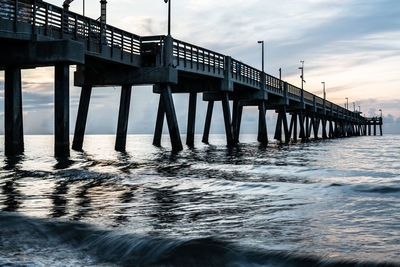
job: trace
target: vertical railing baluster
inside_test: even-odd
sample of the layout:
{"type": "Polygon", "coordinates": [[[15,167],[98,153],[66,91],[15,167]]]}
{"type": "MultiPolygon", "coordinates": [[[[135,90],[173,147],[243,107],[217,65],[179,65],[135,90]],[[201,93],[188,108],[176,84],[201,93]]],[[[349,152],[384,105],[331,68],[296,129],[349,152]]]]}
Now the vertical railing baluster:
{"type": "Polygon", "coordinates": [[[186,63],[187,59],[186,55],[187,51],[186,44],[182,45],[185,47],[183,47],[184,51],[184,56],[183,54],[184,62],[184,68],[186,68],[186,65],[187,61],[186,63]]]}
{"type": "Polygon", "coordinates": [[[125,33],[121,32],[121,60],[123,60],[123,56],[124,46],[124,34],[125,33]]]}
{"type": "Polygon", "coordinates": [[[75,34],[74,32],[75,38],[73,39],[77,40],[78,28],[78,19],[76,14],[75,13],[74,20],[75,18],[75,23],[74,28],[75,34]]]}
{"type": "Polygon", "coordinates": [[[64,21],[65,17],[64,10],[63,8],[61,11],[61,29],[60,27],[61,34],[61,38],[63,38],[64,34],[64,21]]]}
{"type": "Polygon", "coordinates": [[[213,72],[216,73],[216,66],[215,65],[216,61],[214,60],[216,60],[216,56],[214,52],[213,57],[213,72]]]}
{"type": "Polygon", "coordinates": [[[87,50],[90,51],[91,49],[91,23],[90,19],[87,19],[86,22],[88,28],[87,45],[87,50]]]}
{"type": "Polygon", "coordinates": [[[18,0],[14,0],[14,7],[15,5],[14,14],[14,32],[17,32],[17,28],[18,14],[18,0]]]}
{"type": "Polygon", "coordinates": [[[193,46],[191,46],[191,58],[190,56],[191,64],[191,69],[193,69],[193,46]]]}
{"type": "Polygon", "coordinates": [[[210,63],[211,65],[210,60],[211,60],[210,55],[210,51],[207,52],[208,58],[208,72],[211,72],[211,68],[210,63]]]}
{"type": "Polygon", "coordinates": [[[45,34],[47,37],[48,33],[48,26],[49,28],[48,21],[49,6],[46,2],[45,9],[45,34]]]}
{"type": "Polygon", "coordinates": [[[114,29],[112,26],[111,31],[111,40],[110,44],[111,42],[110,46],[111,44],[110,52],[111,58],[113,57],[113,53],[114,41],[114,29]]]}
{"type": "Polygon", "coordinates": [[[134,45],[134,41],[133,43],[134,37],[135,36],[131,35],[131,45],[130,49],[131,53],[131,63],[133,63],[133,59],[134,47],[133,49],[134,45]]]}
{"type": "MultiPolygon", "coordinates": [[[[35,35],[36,31],[36,26],[35,28],[36,20],[36,0],[33,0],[33,4],[32,17],[32,35],[35,35]]],[[[33,39],[33,36],[32,37],[33,39]]]]}
{"type": "Polygon", "coordinates": [[[180,63],[180,43],[181,42],[177,41],[177,64],[179,67],[180,63]]]}

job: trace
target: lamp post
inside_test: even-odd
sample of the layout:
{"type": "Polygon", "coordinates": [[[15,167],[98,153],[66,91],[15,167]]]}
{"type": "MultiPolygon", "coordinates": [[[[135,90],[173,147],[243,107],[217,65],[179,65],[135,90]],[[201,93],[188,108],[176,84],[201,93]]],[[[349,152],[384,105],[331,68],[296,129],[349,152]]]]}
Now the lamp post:
{"type": "Polygon", "coordinates": [[[301,89],[304,90],[304,82],[305,84],[304,75],[304,61],[300,61],[300,64],[301,62],[302,66],[298,68],[301,70],[301,77],[300,75],[301,81],[301,89]]]}
{"type": "Polygon", "coordinates": [[[261,44],[262,48],[262,71],[264,74],[264,41],[258,41],[258,44],[261,44]]]}
{"type": "Polygon", "coordinates": [[[359,110],[360,115],[361,114],[361,110],[360,106],[358,106],[359,110]]]}
{"type": "Polygon", "coordinates": [[[301,70],[301,77],[300,75],[301,81],[301,102],[304,109],[304,82],[305,84],[304,75],[304,61],[300,61],[300,62],[302,65],[302,66],[298,68],[301,70]]]}
{"type": "Polygon", "coordinates": [[[346,99],[346,104],[347,102],[346,108],[347,110],[349,106],[348,103],[348,97],[344,98],[346,99]]]}
{"type": "Polygon", "coordinates": [[[326,99],[326,95],[325,82],[321,82],[323,85],[323,97],[325,101],[326,99]]]}
{"type": "Polygon", "coordinates": [[[171,33],[171,0],[164,0],[165,3],[168,3],[168,34],[170,37],[171,33]]]}
{"type": "Polygon", "coordinates": [[[356,107],[355,102],[353,102],[353,106],[354,112],[356,111],[356,107]]]}
{"type": "Polygon", "coordinates": [[[382,118],[382,109],[379,109],[380,113],[380,117],[382,118]]]}

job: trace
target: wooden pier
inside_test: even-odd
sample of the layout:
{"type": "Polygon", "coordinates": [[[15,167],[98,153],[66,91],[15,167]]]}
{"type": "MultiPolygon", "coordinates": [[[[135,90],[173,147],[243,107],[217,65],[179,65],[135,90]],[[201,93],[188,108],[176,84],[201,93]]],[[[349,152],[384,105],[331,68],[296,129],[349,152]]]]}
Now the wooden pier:
{"type": "Polygon", "coordinates": [[[175,39],[171,36],[139,36],[114,27],[103,22],[91,19],[39,0],[0,0],[0,40],[2,45],[0,60],[0,69],[5,70],[5,155],[23,154],[24,146],[23,138],[21,69],[25,69],[46,66],[54,66],[55,70],[54,86],[55,104],[55,156],[69,156],[69,65],[78,65],[74,77],[74,85],[82,88],[72,148],[76,150],[82,150],[89,105],[92,89],[96,87],[111,86],[122,86],[115,149],[119,151],[125,151],[132,87],[136,85],[153,85],[153,92],[160,95],[153,145],[161,146],[161,136],[164,120],[166,118],[173,150],[179,151],[183,148],[172,95],[177,92],[189,94],[189,102],[187,136],[186,144],[190,147],[194,146],[197,94],[201,93],[208,106],[202,142],[208,143],[214,105],[217,100],[222,102],[227,145],[236,145],[239,141],[243,107],[248,106],[258,107],[259,113],[258,141],[264,144],[268,144],[268,134],[266,120],[266,110],[273,110],[278,114],[274,138],[280,142],[285,143],[311,140],[366,135],[377,134],[377,125],[382,136],[382,118],[365,118],[360,113],[348,110],[228,56],[188,43],[175,39]],[[232,101],[234,109],[229,108],[232,101]]]}

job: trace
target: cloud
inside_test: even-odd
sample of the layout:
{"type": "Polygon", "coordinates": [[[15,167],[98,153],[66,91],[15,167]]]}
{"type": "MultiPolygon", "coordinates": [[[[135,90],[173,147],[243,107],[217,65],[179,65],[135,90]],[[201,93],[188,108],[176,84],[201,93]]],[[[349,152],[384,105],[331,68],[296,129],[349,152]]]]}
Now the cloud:
{"type": "MultiPolygon", "coordinates": [[[[300,1],[284,0],[279,1],[253,0],[221,0],[177,0],[173,2],[172,19],[172,32],[174,37],[229,55],[253,66],[261,67],[260,48],[256,41],[266,40],[266,71],[276,77],[281,67],[284,79],[295,85],[299,85],[298,60],[306,60],[306,89],[317,94],[321,94],[321,80],[326,82],[328,99],[340,105],[349,97],[367,116],[375,116],[382,107],[386,122],[395,131],[400,132],[400,92],[400,68],[400,18],[397,13],[400,8],[400,1],[394,0],[369,1],[353,0],[304,0],[300,1]]],[[[53,96],[54,87],[53,68],[38,68],[33,70],[24,70],[22,74],[24,91],[25,129],[26,133],[45,133],[52,132],[53,96]]],[[[144,35],[166,34],[167,6],[161,1],[127,0],[116,0],[108,3],[108,23],[134,33],[144,35]]],[[[120,88],[95,88],[92,93],[87,126],[87,133],[115,133],[117,124],[120,88]]],[[[152,94],[152,87],[137,87],[133,89],[129,133],[153,133],[159,95],[152,94]]],[[[188,95],[178,94],[174,98],[181,132],[185,132],[186,127],[188,95]]],[[[256,133],[257,121],[257,109],[245,109],[243,116],[243,130],[256,133]]],[[[80,89],[72,86],[73,70],[71,67],[71,130],[73,130],[79,101],[80,89]]],[[[220,103],[215,105],[212,127],[213,132],[224,132],[220,103]]],[[[202,132],[206,106],[199,95],[196,131],[202,132]]],[[[99,7],[98,0],[87,0],[86,14],[94,18],[99,16],[99,7]]],[[[275,116],[274,112],[268,112],[269,130],[273,129],[275,116]]],[[[81,3],[76,1],[71,4],[71,10],[81,13],[81,3]]],[[[0,87],[4,87],[3,76],[4,72],[0,72],[0,87]]],[[[3,96],[0,91],[0,108],[4,109],[3,96]]],[[[52,0],[49,2],[60,5],[60,1],[52,0]]],[[[1,123],[0,132],[5,126],[1,123]]]]}

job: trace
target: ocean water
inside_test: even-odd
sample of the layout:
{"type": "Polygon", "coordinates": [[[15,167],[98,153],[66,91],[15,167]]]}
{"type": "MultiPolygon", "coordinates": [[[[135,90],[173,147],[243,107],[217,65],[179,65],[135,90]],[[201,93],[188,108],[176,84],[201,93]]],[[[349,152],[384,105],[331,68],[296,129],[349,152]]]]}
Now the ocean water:
{"type": "Polygon", "coordinates": [[[258,145],[255,135],[243,135],[241,144],[233,148],[226,148],[224,135],[211,135],[209,145],[201,144],[201,136],[196,136],[196,149],[188,149],[176,154],[170,152],[168,136],[163,136],[164,148],[153,148],[151,135],[132,135],[128,137],[127,153],[113,151],[114,136],[88,135],[85,140],[84,152],[72,152],[69,159],[57,159],[53,157],[53,136],[25,136],[26,153],[18,158],[4,158],[3,138],[0,143],[0,266],[248,266],[349,266],[356,265],[373,266],[381,264],[400,266],[400,135],[358,137],[301,143],[284,146],[272,143],[265,147],[258,145]]]}

